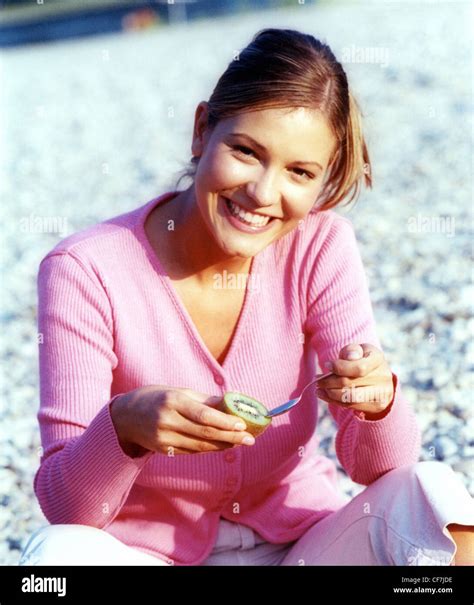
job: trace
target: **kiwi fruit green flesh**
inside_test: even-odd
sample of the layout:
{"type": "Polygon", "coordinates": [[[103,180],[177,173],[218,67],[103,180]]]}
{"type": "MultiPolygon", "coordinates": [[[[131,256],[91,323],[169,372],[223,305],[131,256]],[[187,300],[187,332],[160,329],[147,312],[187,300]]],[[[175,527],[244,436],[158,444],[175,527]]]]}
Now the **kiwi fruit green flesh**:
{"type": "Polygon", "coordinates": [[[255,437],[259,435],[271,424],[272,418],[266,417],[268,411],[264,405],[258,401],[244,394],[236,392],[229,392],[224,395],[222,406],[222,411],[242,419],[245,423],[247,427],[247,432],[251,433],[255,437]]]}

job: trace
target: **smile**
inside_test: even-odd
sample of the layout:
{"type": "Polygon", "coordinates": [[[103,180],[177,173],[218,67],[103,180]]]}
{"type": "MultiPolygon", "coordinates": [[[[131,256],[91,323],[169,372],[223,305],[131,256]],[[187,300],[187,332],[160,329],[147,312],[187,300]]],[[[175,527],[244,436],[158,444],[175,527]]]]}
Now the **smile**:
{"type": "Polygon", "coordinates": [[[252,226],[258,228],[263,227],[268,224],[272,217],[259,215],[245,210],[227,198],[222,198],[224,199],[229,210],[232,215],[243,223],[247,225],[252,226]]]}

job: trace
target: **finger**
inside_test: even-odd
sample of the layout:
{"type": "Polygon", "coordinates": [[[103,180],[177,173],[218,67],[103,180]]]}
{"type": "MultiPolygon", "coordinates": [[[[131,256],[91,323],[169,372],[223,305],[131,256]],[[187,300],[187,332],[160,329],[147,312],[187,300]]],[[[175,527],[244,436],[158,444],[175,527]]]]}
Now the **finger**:
{"type": "Polygon", "coordinates": [[[360,344],[353,343],[345,346],[340,350],[339,355],[339,359],[352,360],[356,360],[361,359],[364,355],[364,351],[360,344]]]}
{"type": "Polygon", "coordinates": [[[246,430],[245,422],[231,415],[216,409],[212,406],[201,403],[187,397],[183,399],[178,398],[176,404],[176,408],[182,416],[198,424],[211,426],[220,429],[229,431],[231,430],[246,430]],[[243,429],[238,428],[239,425],[243,426],[243,429]]]}
{"type": "Polygon", "coordinates": [[[179,448],[171,446],[170,445],[168,455],[171,457],[175,455],[176,454],[192,454],[196,453],[195,451],[183,449],[184,448],[179,448]]]}
{"type": "Polygon", "coordinates": [[[203,452],[218,451],[232,447],[232,444],[215,441],[196,439],[190,436],[173,432],[163,431],[161,433],[161,438],[166,445],[164,448],[166,454],[167,452],[170,456],[175,448],[189,450],[193,452],[203,452]]]}
{"type": "Polygon", "coordinates": [[[340,376],[345,376],[353,378],[363,377],[373,371],[383,363],[384,359],[383,353],[378,349],[374,347],[370,349],[366,348],[369,345],[360,345],[364,350],[364,355],[361,359],[353,361],[341,359],[332,360],[332,372],[340,376]]]}
{"type": "Polygon", "coordinates": [[[340,376],[333,374],[325,378],[318,381],[317,388],[330,389],[337,389],[350,388],[351,386],[358,387],[369,387],[373,385],[384,384],[387,380],[387,376],[383,375],[379,375],[371,373],[367,376],[356,378],[352,378],[344,376],[340,376]]]}
{"type": "MultiPolygon", "coordinates": [[[[170,454],[169,452],[170,457],[171,457],[176,454],[190,454],[207,453],[205,452],[200,452],[193,450],[188,450],[183,448],[179,448],[170,446],[170,454]]],[[[229,446],[229,448],[222,448],[225,449],[232,449],[237,446],[235,445],[233,446],[229,446]]]]}
{"type": "Polygon", "coordinates": [[[345,404],[340,401],[333,399],[326,394],[324,390],[319,390],[318,389],[317,394],[318,399],[325,401],[328,403],[331,403],[340,407],[347,408],[349,407],[349,404],[345,404]]]}
{"type": "Polygon", "coordinates": [[[381,402],[385,404],[390,401],[392,390],[392,386],[385,380],[376,385],[371,385],[367,387],[357,387],[353,386],[340,389],[324,389],[324,393],[332,399],[345,403],[372,403],[370,404],[381,402]]]}
{"type": "Polygon", "coordinates": [[[226,431],[207,425],[198,424],[188,419],[180,415],[174,424],[175,425],[166,428],[171,428],[180,433],[184,433],[203,440],[226,442],[230,444],[242,444],[242,440],[246,437],[251,437],[252,435],[245,431],[238,430],[226,431]]]}
{"type": "Polygon", "coordinates": [[[207,405],[208,406],[214,406],[218,405],[222,402],[223,398],[222,396],[213,396],[186,388],[176,388],[175,390],[179,391],[183,395],[188,398],[198,403],[207,405]]]}
{"type": "Polygon", "coordinates": [[[364,354],[363,355],[364,357],[368,357],[374,355],[378,355],[382,357],[382,359],[384,359],[384,355],[383,351],[372,344],[370,343],[363,343],[360,345],[363,350],[364,354]]]}
{"type": "Polygon", "coordinates": [[[345,403],[333,398],[322,391],[320,394],[318,391],[317,397],[322,400],[333,404],[343,408],[350,409],[372,413],[378,413],[382,411],[386,408],[386,404],[381,402],[351,403],[345,403]]]}

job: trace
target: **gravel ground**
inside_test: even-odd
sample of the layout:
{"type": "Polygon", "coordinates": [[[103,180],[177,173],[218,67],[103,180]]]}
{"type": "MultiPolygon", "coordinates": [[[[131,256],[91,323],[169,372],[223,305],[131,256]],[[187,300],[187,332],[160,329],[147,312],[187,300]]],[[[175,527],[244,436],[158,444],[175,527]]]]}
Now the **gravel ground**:
{"type": "MultiPolygon", "coordinates": [[[[473,353],[472,283],[470,277],[472,175],[470,169],[472,113],[469,37],[470,2],[445,2],[356,4],[328,3],[315,7],[295,4],[295,8],[119,35],[106,36],[7,50],[2,56],[3,90],[1,100],[4,134],[0,211],[5,237],[1,258],[3,277],[1,355],[4,369],[0,414],[0,564],[15,564],[30,533],[46,522],[33,495],[32,483],[39,461],[37,338],[36,329],[36,276],[40,259],[62,238],[89,225],[138,207],[170,186],[190,154],[190,134],[196,103],[208,97],[215,81],[237,50],[246,45],[257,30],[268,26],[297,28],[326,40],[344,63],[364,112],[367,136],[374,165],[375,188],[349,210],[341,209],[355,224],[368,277],[380,338],[393,370],[398,374],[405,394],[415,407],[423,430],[422,459],[439,459],[450,464],[473,494],[474,421],[472,413],[473,353]],[[58,220],[55,233],[46,218],[58,220]]],[[[323,451],[334,460],[334,423],[325,410],[318,429],[323,451]]],[[[341,487],[352,496],[364,489],[340,473],[341,487]]]]}

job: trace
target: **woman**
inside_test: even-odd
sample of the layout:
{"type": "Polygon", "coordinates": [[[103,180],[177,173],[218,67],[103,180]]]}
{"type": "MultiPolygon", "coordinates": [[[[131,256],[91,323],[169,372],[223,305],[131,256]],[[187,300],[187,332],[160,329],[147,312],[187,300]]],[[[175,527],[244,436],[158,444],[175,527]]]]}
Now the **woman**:
{"type": "Polygon", "coordinates": [[[357,107],[343,69],[326,44],[294,30],[266,29],[258,33],[221,76],[208,102],[198,103],[194,122],[192,185],[184,191],[169,191],[139,208],[63,239],[42,261],[38,275],[41,395],[39,416],[44,452],[35,480],[35,491],[50,525],[35,532],[25,549],[20,564],[265,565],[341,565],[472,564],[474,502],[451,468],[437,461],[419,462],[420,433],[414,414],[386,360],[377,337],[364,270],[351,222],[330,209],[357,196],[361,182],[371,186],[370,165],[357,107]],[[254,440],[244,423],[218,409],[225,391],[244,392],[272,408],[295,396],[314,378],[316,362],[331,375],[319,383],[318,398],[327,404],[337,424],[336,453],[351,479],[368,487],[351,501],[339,491],[334,463],[318,453],[316,396],[307,389],[301,402],[289,412],[274,418],[270,427],[254,440]]]}

